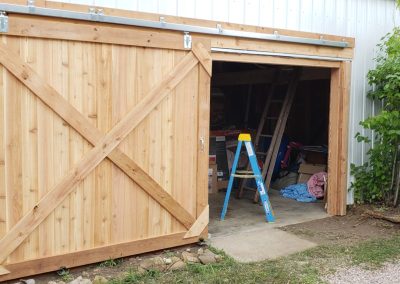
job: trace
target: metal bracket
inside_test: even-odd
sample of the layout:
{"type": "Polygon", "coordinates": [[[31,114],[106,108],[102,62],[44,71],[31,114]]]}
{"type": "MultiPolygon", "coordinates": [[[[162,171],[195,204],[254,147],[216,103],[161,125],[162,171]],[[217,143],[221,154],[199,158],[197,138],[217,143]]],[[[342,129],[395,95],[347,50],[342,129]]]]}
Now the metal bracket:
{"type": "Polygon", "coordinates": [[[90,14],[91,20],[96,21],[100,21],[102,16],[104,16],[104,10],[102,8],[90,7],[89,8],[88,13],[90,14]]]}
{"type": "Polygon", "coordinates": [[[1,11],[0,12],[0,31],[1,33],[5,33],[8,32],[8,17],[6,13],[7,12],[1,11]]]}
{"type": "Polygon", "coordinates": [[[30,12],[33,12],[35,9],[35,0],[28,0],[27,3],[28,8],[30,12]]]}
{"type": "Polygon", "coordinates": [[[192,47],[192,38],[190,34],[188,33],[190,32],[184,32],[183,42],[184,44],[184,48],[187,49],[191,49],[192,47]]]}
{"type": "Polygon", "coordinates": [[[221,24],[217,24],[216,27],[218,30],[219,34],[222,34],[223,33],[223,29],[221,24]]]}
{"type": "Polygon", "coordinates": [[[166,25],[166,21],[164,16],[160,16],[159,20],[162,26],[165,26],[166,25]]]}

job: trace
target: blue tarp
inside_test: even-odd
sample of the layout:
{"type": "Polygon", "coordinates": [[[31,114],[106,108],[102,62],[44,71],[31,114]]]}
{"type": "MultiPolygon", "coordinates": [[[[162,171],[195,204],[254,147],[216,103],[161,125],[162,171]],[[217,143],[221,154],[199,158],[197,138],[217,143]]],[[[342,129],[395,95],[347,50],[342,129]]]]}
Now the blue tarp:
{"type": "Polygon", "coordinates": [[[304,184],[296,184],[288,186],[281,190],[280,192],[283,197],[294,199],[300,202],[311,202],[316,201],[316,198],[308,192],[307,184],[303,183],[304,184]]]}

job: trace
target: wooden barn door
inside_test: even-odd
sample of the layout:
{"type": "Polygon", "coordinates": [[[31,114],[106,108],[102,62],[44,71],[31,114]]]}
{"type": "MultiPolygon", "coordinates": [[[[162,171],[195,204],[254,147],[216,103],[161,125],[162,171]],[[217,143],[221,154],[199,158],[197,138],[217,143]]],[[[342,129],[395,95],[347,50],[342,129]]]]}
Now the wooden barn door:
{"type": "MultiPolygon", "coordinates": [[[[206,44],[194,41],[191,50],[174,49],[29,37],[4,37],[0,47],[0,185],[0,281],[4,280],[108,259],[195,242],[207,232],[208,216],[207,180],[209,108],[209,93],[212,62],[206,44]]],[[[24,33],[30,34],[28,26],[24,33]]]]}

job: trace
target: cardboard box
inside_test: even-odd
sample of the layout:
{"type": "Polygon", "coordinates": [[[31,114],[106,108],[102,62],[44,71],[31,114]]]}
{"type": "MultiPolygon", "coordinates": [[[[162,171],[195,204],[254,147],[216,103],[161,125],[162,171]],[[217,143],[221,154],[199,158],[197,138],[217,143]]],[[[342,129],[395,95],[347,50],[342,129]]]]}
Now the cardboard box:
{"type": "Polygon", "coordinates": [[[327,153],[314,151],[306,151],[308,150],[304,151],[304,152],[306,156],[306,161],[311,164],[326,164],[327,162],[327,153]]]}
{"type": "Polygon", "coordinates": [[[208,176],[208,186],[209,192],[210,194],[215,193],[217,193],[218,189],[217,170],[217,166],[216,164],[214,165],[209,165],[208,176]]]}
{"type": "Polygon", "coordinates": [[[230,181],[226,180],[218,180],[217,184],[217,188],[218,190],[225,189],[228,187],[228,182],[230,181]]]}
{"type": "Polygon", "coordinates": [[[298,184],[301,183],[307,183],[310,178],[312,175],[313,174],[308,174],[300,173],[298,176],[297,182],[298,184]]]}
{"type": "Polygon", "coordinates": [[[324,164],[315,164],[301,163],[298,172],[301,174],[307,174],[311,175],[320,172],[326,172],[327,166],[324,164]]]}
{"type": "Polygon", "coordinates": [[[209,165],[216,165],[217,164],[216,159],[216,155],[209,155],[209,165]]]}
{"type": "Polygon", "coordinates": [[[227,158],[226,147],[226,140],[225,136],[210,136],[210,142],[209,157],[215,155],[216,157],[216,163],[218,166],[218,178],[222,180],[228,180],[229,178],[229,171],[227,158]]]}

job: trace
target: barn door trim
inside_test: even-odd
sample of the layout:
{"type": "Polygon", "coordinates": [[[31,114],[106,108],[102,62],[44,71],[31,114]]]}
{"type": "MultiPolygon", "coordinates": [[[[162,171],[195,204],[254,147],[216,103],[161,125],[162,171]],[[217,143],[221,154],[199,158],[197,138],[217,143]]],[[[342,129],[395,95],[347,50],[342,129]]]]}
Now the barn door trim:
{"type": "MultiPolygon", "coordinates": [[[[149,92],[131,111],[104,136],[100,131],[89,123],[84,116],[65,100],[16,54],[9,49],[3,42],[0,46],[0,63],[49,106],[54,111],[64,119],[84,137],[96,146],[87,153],[83,157],[60,182],[56,185],[23,217],[19,221],[0,241],[0,264],[4,261],[29,235],[68,195],[74,188],[81,181],[102,161],[108,156],[111,160],[140,185],[146,185],[143,189],[152,196],[188,229],[196,221],[190,214],[137,165],[122,152],[116,148],[121,142],[181,81],[200,62],[193,52],[189,52],[167,75],[162,81],[153,88],[149,92]]],[[[196,46],[201,49],[201,43],[196,46]]]]}
{"type": "Polygon", "coordinates": [[[186,234],[185,233],[184,239],[198,236],[201,234],[208,224],[209,220],[209,205],[207,205],[199,216],[195,222],[186,234]]]}

